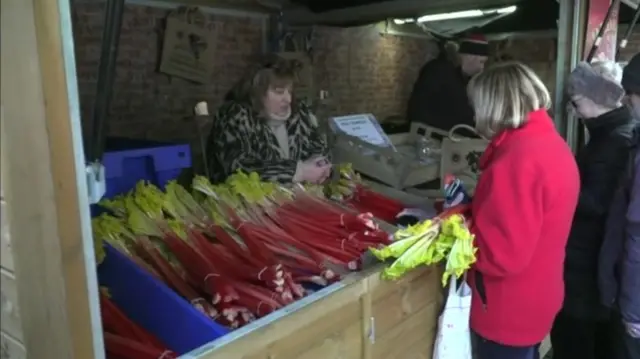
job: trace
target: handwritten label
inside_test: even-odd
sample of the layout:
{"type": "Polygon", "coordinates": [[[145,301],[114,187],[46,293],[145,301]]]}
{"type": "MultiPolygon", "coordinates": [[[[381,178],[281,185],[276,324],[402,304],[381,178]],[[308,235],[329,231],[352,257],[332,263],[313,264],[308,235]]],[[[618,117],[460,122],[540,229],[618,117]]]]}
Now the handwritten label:
{"type": "Polygon", "coordinates": [[[386,135],[373,115],[369,114],[357,114],[359,115],[342,116],[333,118],[333,122],[341,132],[358,138],[373,145],[384,147],[392,147],[393,145],[387,135],[386,135]]]}

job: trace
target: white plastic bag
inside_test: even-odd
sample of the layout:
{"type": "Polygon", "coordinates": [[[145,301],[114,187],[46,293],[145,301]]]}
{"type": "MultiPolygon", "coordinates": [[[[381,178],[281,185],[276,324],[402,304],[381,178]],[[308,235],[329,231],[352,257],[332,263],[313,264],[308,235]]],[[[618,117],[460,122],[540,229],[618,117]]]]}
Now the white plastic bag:
{"type": "Polygon", "coordinates": [[[434,347],[433,359],[472,359],[472,352],[471,335],[469,325],[471,301],[471,290],[465,280],[458,289],[457,287],[456,278],[452,277],[450,281],[448,297],[446,301],[445,309],[439,318],[438,325],[438,332],[434,347]]]}

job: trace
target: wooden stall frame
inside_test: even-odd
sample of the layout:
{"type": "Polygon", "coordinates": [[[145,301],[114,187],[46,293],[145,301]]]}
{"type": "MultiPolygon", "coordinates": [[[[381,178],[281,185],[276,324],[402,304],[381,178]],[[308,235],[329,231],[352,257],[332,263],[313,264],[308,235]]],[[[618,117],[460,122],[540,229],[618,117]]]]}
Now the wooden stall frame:
{"type": "Polygon", "coordinates": [[[6,196],[13,250],[17,289],[27,358],[104,359],[104,350],[98,302],[94,252],[91,233],[81,129],[69,0],[3,0],[1,4],[2,111],[3,170],[6,182],[3,187],[6,196]]]}
{"type": "MultiPolygon", "coordinates": [[[[351,354],[364,359],[385,358],[387,354],[395,353],[393,357],[398,357],[415,342],[403,343],[399,336],[409,332],[408,339],[414,339],[417,334],[423,348],[415,348],[420,352],[412,354],[411,358],[430,358],[435,332],[436,320],[442,305],[442,294],[439,280],[441,273],[436,267],[425,267],[413,271],[396,283],[380,279],[380,272],[384,265],[378,264],[368,269],[346,276],[343,280],[288,306],[277,312],[181,356],[181,359],[198,359],[221,358],[230,359],[253,358],[289,358],[298,350],[297,356],[308,358],[319,358],[320,353],[314,352],[315,356],[310,356],[307,350],[314,350],[320,342],[329,345],[326,341],[336,336],[335,331],[339,326],[330,324],[318,326],[314,324],[326,316],[350,308],[355,311],[349,313],[358,317],[357,322],[349,322],[348,326],[358,325],[357,332],[341,338],[352,348],[351,354]],[[429,318],[421,330],[410,330],[412,326],[421,325],[425,315],[429,318]],[[411,307],[416,300],[425,305],[419,307],[411,307]],[[305,338],[296,343],[291,343],[301,336],[305,338]]],[[[354,356],[340,356],[340,358],[357,358],[354,356]]]]}
{"type": "Polygon", "coordinates": [[[362,297],[367,290],[366,281],[361,281],[361,275],[350,275],[342,281],[334,284],[321,291],[308,296],[289,305],[276,312],[272,316],[266,317],[252,324],[236,330],[215,341],[205,345],[187,354],[181,356],[181,359],[237,358],[242,358],[244,354],[237,350],[246,348],[245,344],[251,347],[267,347],[273,340],[274,335],[281,337],[292,335],[299,329],[303,327],[306,323],[299,320],[292,320],[290,314],[298,312],[305,311],[308,317],[318,317],[339,307],[354,298],[362,297]],[[321,303],[317,303],[332,295],[331,301],[326,300],[321,303]]]}

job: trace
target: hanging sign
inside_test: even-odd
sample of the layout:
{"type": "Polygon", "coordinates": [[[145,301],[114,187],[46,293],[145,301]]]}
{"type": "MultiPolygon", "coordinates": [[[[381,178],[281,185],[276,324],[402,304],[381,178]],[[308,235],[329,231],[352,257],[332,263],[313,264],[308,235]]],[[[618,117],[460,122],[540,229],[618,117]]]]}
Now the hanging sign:
{"type": "Polygon", "coordinates": [[[214,34],[206,28],[206,16],[197,8],[187,8],[183,7],[167,16],[161,60],[159,71],[163,73],[200,83],[207,83],[211,80],[213,71],[214,45],[214,34]]]}

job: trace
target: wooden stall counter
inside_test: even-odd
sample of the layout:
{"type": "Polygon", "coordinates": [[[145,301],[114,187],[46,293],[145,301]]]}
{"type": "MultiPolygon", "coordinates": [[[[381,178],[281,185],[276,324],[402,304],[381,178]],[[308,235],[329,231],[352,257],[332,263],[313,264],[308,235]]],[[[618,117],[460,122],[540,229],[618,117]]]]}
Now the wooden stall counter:
{"type": "Polygon", "coordinates": [[[412,359],[431,358],[436,331],[437,319],[442,306],[442,289],[440,285],[440,270],[428,267],[415,270],[399,281],[390,282],[380,279],[381,266],[368,270],[347,276],[343,281],[316,293],[277,312],[181,357],[185,359],[398,359],[412,359]]]}

